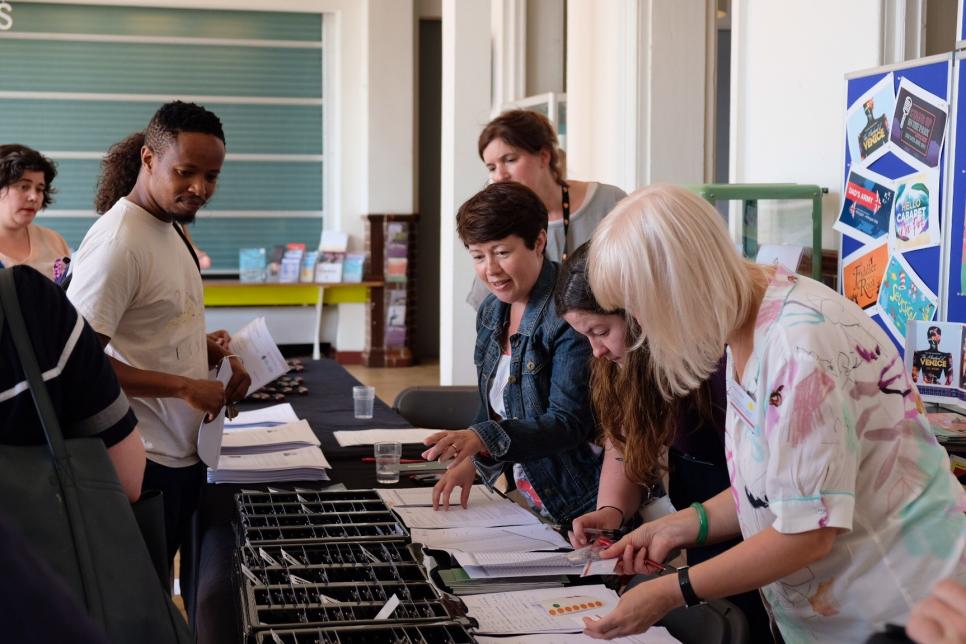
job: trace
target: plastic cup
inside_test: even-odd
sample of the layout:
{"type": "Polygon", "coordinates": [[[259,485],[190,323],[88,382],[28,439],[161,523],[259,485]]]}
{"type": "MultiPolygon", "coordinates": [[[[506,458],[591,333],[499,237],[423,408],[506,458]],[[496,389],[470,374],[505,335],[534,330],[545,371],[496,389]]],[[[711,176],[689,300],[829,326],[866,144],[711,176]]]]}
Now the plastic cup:
{"type": "Polygon", "coordinates": [[[354,417],[358,419],[369,419],[373,418],[373,412],[375,393],[375,388],[370,386],[353,386],[354,413],[354,417]]]}
{"type": "Polygon", "coordinates": [[[374,453],[377,483],[382,485],[399,483],[400,460],[402,451],[402,443],[394,441],[386,441],[374,443],[374,453]]]}

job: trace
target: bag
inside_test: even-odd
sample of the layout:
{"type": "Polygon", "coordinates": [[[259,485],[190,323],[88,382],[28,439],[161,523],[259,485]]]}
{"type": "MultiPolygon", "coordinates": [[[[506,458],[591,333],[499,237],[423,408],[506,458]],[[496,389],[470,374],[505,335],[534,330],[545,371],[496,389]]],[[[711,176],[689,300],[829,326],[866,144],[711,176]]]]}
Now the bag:
{"type": "Polygon", "coordinates": [[[160,582],[128,500],[119,483],[103,442],[97,438],[81,438],[65,440],[48,394],[21,313],[11,269],[0,270],[0,334],[5,314],[48,443],[42,446],[0,446],[0,511],[19,527],[37,553],[63,579],[93,619],[103,627],[111,640],[120,643],[189,643],[193,640],[186,624],[160,582]]]}

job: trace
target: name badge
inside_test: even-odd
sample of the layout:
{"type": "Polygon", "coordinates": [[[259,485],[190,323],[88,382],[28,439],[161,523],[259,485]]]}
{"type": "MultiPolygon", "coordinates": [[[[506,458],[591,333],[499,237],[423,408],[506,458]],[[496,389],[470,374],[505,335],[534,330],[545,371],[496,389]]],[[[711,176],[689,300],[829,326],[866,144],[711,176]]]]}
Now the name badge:
{"type": "Polygon", "coordinates": [[[733,378],[728,378],[727,385],[727,390],[729,402],[731,406],[742,419],[746,423],[752,427],[756,427],[757,409],[757,404],[753,396],[749,393],[733,378]]]}

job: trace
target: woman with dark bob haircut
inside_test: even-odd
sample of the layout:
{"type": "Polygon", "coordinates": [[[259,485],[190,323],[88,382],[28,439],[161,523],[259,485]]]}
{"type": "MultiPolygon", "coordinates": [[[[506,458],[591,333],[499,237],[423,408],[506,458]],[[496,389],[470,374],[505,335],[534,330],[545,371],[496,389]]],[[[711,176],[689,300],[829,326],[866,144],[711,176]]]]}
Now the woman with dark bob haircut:
{"type": "Polygon", "coordinates": [[[463,204],[457,215],[457,232],[474,260],[477,276],[490,292],[477,313],[477,337],[475,351],[481,406],[474,423],[468,429],[441,431],[425,439],[432,447],[423,454],[428,459],[451,460],[448,471],[434,489],[434,507],[448,507],[450,494],[456,486],[462,488],[461,503],[465,508],[476,472],[490,486],[504,471],[535,511],[556,521],[567,521],[594,508],[601,463],[601,450],[593,445],[594,423],[588,398],[588,365],[591,349],[586,341],[554,312],[553,293],[559,266],[545,257],[547,238],[547,209],[535,193],[517,182],[490,185],[463,204]]]}
{"type": "Polygon", "coordinates": [[[33,224],[38,212],[51,204],[53,191],[52,184],[56,171],[53,161],[27,146],[16,144],[0,145],[0,266],[29,265],[51,279],[58,281],[65,274],[70,253],[67,243],[62,236],[53,230],[33,224]]]}

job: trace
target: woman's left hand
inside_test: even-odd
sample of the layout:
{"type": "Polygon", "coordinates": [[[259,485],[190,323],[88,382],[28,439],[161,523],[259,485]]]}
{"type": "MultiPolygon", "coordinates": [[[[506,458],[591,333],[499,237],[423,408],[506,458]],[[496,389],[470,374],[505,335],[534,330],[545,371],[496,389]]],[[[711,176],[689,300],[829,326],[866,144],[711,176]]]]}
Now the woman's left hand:
{"type": "Polygon", "coordinates": [[[672,609],[684,604],[674,576],[670,575],[656,578],[639,585],[622,595],[616,608],[602,618],[596,621],[589,618],[584,619],[585,628],[584,634],[596,639],[610,639],[644,632],[672,609]]]}
{"type": "Polygon", "coordinates": [[[485,449],[484,445],[478,435],[472,430],[466,429],[464,430],[449,430],[438,432],[424,439],[424,444],[432,446],[427,450],[423,452],[422,457],[427,460],[438,460],[442,463],[446,463],[448,468],[452,468],[485,449]]]}

